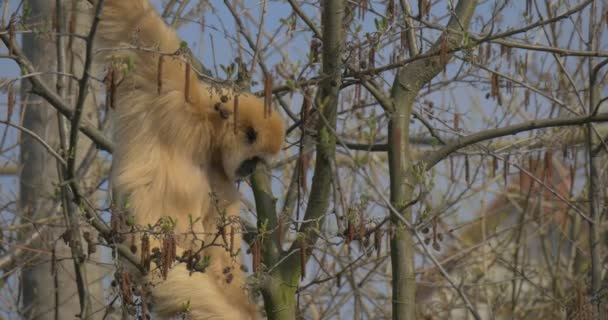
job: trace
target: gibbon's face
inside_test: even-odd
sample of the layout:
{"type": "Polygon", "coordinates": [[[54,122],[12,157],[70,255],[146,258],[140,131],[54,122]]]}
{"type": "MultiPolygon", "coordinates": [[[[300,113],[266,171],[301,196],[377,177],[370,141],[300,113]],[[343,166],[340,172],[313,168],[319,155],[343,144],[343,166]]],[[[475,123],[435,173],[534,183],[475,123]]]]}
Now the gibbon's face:
{"type": "Polygon", "coordinates": [[[280,152],[285,135],[285,130],[283,120],[279,113],[273,110],[269,115],[264,113],[263,100],[256,97],[240,95],[239,100],[239,108],[230,118],[226,119],[226,133],[220,147],[222,165],[225,173],[228,178],[235,181],[248,176],[254,171],[260,162],[269,164],[273,157],[280,152]]]}

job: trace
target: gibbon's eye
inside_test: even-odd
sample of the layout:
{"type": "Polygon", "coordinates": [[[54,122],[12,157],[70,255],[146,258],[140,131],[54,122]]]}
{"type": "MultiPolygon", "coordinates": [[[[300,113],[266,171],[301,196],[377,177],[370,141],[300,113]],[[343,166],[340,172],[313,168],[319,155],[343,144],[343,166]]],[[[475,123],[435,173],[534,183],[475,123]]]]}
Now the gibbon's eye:
{"type": "Polygon", "coordinates": [[[252,127],[248,127],[246,131],[247,142],[250,144],[252,144],[256,141],[257,137],[257,133],[252,127]]]}

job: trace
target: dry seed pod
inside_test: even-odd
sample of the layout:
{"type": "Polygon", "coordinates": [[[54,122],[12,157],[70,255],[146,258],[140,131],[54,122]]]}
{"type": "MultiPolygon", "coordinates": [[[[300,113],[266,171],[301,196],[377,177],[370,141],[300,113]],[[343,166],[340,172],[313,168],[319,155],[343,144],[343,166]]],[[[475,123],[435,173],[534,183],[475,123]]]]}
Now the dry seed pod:
{"type": "Polygon", "coordinates": [[[449,46],[449,38],[447,35],[443,35],[441,39],[440,48],[439,62],[441,66],[443,66],[445,73],[445,66],[447,65],[449,58],[448,54],[449,46]]]}
{"type": "Polygon", "coordinates": [[[132,293],[132,285],[129,273],[124,271],[119,273],[119,278],[118,280],[121,296],[125,304],[129,305],[133,304],[132,293]]]}
{"type": "Polygon", "coordinates": [[[497,74],[496,73],[492,73],[491,76],[491,96],[495,98],[498,98],[500,94],[499,83],[499,78],[497,74]]]}
{"type": "Polygon", "coordinates": [[[488,41],[488,43],[485,48],[485,61],[488,62],[490,60],[492,51],[491,49],[491,45],[488,41]]]}
{"type": "Polygon", "coordinates": [[[252,261],[252,265],[253,273],[257,273],[259,266],[260,259],[259,254],[259,247],[258,240],[256,237],[253,242],[251,248],[252,256],[253,254],[252,261]]]}
{"type": "Polygon", "coordinates": [[[191,68],[191,64],[188,62],[187,61],[185,68],[185,83],[184,94],[184,98],[187,103],[191,100],[189,98],[190,96],[190,82],[191,68]]]}
{"type": "Polygon", "coordinates": [[[575,178],[576,177],[575,175],[576,171],[575,166],[572,162],[569,167],[570,178],[570,190],[572,190],[574,186],[575,178]]]}
{"type": "Polygon", "coordinates": [[[273,81],[272,77],[269,73],[265,73],[264,76],[264,114],[265,118],[270,116],[272,111],[271,104],[272,99],[273,81]]]}
{"type": "Polygon", "coordinates": [[[235,228],[231,223],[230,230],[230,237],[229,250],[231,257],[234,253],[235,233],[235,228]]]}
{"type": "Polygon", "coordinates": [[[395,1],[393,0],[389,0],[386,7],[386,15],[388,18],[390,23],[391,22],[392,22],[394,18],[395,14],[395,1]]]}
{"type": "Polygon", "coordinates": [[[464,162],[465,160],[465,179],[468,185],[469,183],[469,186],[471,182],[470,179],[470,166],[469,159],[468,155],[465,155],[464,162]]]}
{"type": "Polygon", "coordinates": [[[168,272],[176,258],[176,242],[175,238],[173,234],[169,234],[164,237],[162,244],[161,261],[160,270],[164,280],[167,278],[168,272]]]}
{"type": "Polygon", "coordinates": [[[525,191],[524,188],[524,180],[526,179],[526,175],[525,171],[521,168],[519,168],[519,188],[522,193],[525,191]]]}
{"type": "Polygon", "coordinates": [[[368,56],[368,67],[373,69],[375,66],[375,47],[372,45],[369,51],[368,56]]]}
{"type": "Polygon", "coordinates": [[[369,4],[369,0],[363,0],[359,2],[359,16],[361,19],[365,19],[365,14],[367,10],[369,4]]]}
{"type": "Polygon", "coordinates": [[[140,299],[141,311],[142,319],[151,319],[150,314],[148,308],[147,301],[145,300],[146,296],[141,288],[138,288],[137,291],[137,295],[138,295],[140,299]]]}
{"type": "Polygon", "coordinates": [[[106,108],[115,109],[115,98],[116,90],[115,75],[115,71],[114,67],[110,67],[105,79],[106,101],[106,108]]]}
{"type": "Polygon", "coordinates": [[[504,166],[503,173],[503,177],[505,185],[506,186],[508,181],[509,167],[509,157],[507,154],[504,158],[503,168],[504,166]]]}
{"type": "Polygon", "coordinates": [[[157,93],[160,94],[161,94],[162,88],[162,78],[163,68],[164,56],[162,55],[160,55],[158,60],[157,71],[157,93]]]}
{"type": "Polygon", "coordinates": [[[360,212],[359,223],[358,231],[359,235],[359,240],[362,242],[366,234],[366,230],[364,216],[363,212],[360,212]]]}
{"type": "Polygon", "coordinates": [[[355,229],[353,224],[350,218],[349,219],[347,225],[347,244],[349,244],[354,239],[355,233],[355,229]]]}
{"type": "Polygon", "coordinates": [[[544,163],[545,178],[550,179],[551,176],[553,171],[552,152],[550,151],[546,151],[548,152],[545,152],[544,163]]]}
{"type": "Polygon", "coordinates": [[[7,121],[8,121],[12,118],[13,110],[14,112],[15,100],[15,93],[13,89],[12,85],[11,85],[8,90],[7,99],[7,121]]]}
{"type": "Polygon", "coordinates": [[[430,16],[431,5],[431,1],[429,0],[423,0],[419,1],[419,18],[426,17],[428,20],[429,14],[430,16]]]}
{"type": "Polygon", "coordinates": [[[236,134],[238,127],[237,129],[238,117],[239,101],[238,96],[238,95],[234,97],[233,112],[234,110],[234,120],[233,118],[234,124],[234,131],[236,134]]]}
{"type": "Polygon", "coordinates": [[[8,27],[9,39],[8,51],[9,55],[13,55],[14,53],[14,45],[16,28],[15,25],[15,16],[13,15],[10,20],[9,23],[8,27]]]}
{"type": "Polygon", "coordinates": [[[382,237],[382,233],[380,228],[376,228],[374,232],[374,247],[376,251],[377,257],[378,258],[380,257],[381,253],[382,237]]]}
{"type": "Polygon", "coordinates": [[[143,268],[147,271],[151,270],[150,269],[150,264],[151,260],[150,255],[150,242],[149,237],[146,232],[142,235],[141,242],[141,255],[140,257],[143,268]]]}

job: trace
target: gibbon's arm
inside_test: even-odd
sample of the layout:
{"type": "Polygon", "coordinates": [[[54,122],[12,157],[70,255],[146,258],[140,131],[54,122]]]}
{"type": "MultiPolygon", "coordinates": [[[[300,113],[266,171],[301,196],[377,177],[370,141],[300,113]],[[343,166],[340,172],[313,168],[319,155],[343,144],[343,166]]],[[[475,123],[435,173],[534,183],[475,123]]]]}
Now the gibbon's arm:
{"type": "MultiPolygon", "coordinates": [[[[101,57],[98,61],[115,64],[126,71],[126,83],[121,83],[118,90],[128,93],[137,90],[156,95],[171,93],[174,97],[177,92],[183,97],[181,103],[191,106],[194,111],[203,115],[219,111],[215,107],[220,103],[224,106],[232,107],[234,91],[225,87],[220,89],[198,80],[197,74],[187,62],[187,57],[179,52],[182,41],[174,30],[167,25],[150,4],[148,0],[106,0],[99,25],[97,41],[97,49],[101,51],[101,57]]],[[[251,94],[238,94],[251,99],[255,99],[251,94]]]]}

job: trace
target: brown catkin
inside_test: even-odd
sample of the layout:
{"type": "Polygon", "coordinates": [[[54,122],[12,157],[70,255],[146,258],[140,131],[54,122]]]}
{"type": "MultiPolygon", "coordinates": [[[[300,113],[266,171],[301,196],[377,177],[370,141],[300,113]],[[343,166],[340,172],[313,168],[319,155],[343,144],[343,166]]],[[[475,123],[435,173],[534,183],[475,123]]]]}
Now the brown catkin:
{"type": "Polygon", "coordinates": [[[109,72],[108,77],[108,81],[106,89],[107,107],[112,108],[110,109],[115,109],[116,93],[116,76],[115,69],[112,67],[109,72]]]}
{"type": "Polygon", "coordinates": [[[375,66],[375,58],[376,54],[375,46],[372,45],[370,48],[368,55],[368,67],[373,69],[375,66]]]}
{"type": "Polygon", "coordinates": [[[359,235],[359,239],[361,242],[362,244],[364,238],[366,234],[366,230],[365,219],[363,211],[361,211],[359,217],[359,226],[358,231],[359,235]]]}
{"type": "Polygon", "coordinates": [[[144,270],[149,271],[150,269],[150,261],[151,263],[150,254],[150,241],[149,237],[147,233],[142,234],[141,243],[141,262],[144,269],[144,270]]]}
{"type": "Polygon", "coordinates": [[[121,272],[118,280],[122,299],[125,304],[129,305],[133,304],[132,293],[132,285],[130,277],[130,274],[127,272],[121,272]]]}
{"type": "Polygon", "coordinates": [[[230,236],[229,251],[231,256],[234,255],[234,251],[235,235],[235,226],[232,224],[231,223],[230,230],[230,236]]]}
{"type": "Polygon", "coordinates": [[[11,118],[14,110],[15,102],[15,93],[14,89],[11,84],[8,90],[7,103],[7,121],[10,121],[11,118]]]}
{"type": "Polygon", "coordinates": [[[168,234],[163,238],[161,257],[161,263],[160,268],[163,279],[166,280],[168,272],[176,258],[176,243],[175,238],[173,234],[168,234]]]}
{"type": "Polygon", "coordinates": [[[495,98],[498,98],[500,94],[499,87],[499,78],[497,74],[496,73],[492,73],[491,78],[491,96],[495,98]]]}
{"type": "Polygon", "coordinates": [[[12,16],[9,22],[8,28],[9,38],[8,51],[9,55],[13,55],[14,53],[15,31],[16,33],[15,22],[15,16],[12,16]]]}
{"type": "Polygon", "coordinates": [[[347,244],[349,244],[354,238],[355,233],[355,229],[353,224],[351,220],[353,219],[349,217],[348,219],[347,230],[347,244]]]}
{"type": "Polygon", "coordinates": [[[509,156],[507,155],[506,154],[504,158],[503,171],[503,179],[506,187],[509,173],[509,156]]]}
{"type": "Polygon", "coordinates": [[[234,96],[234,102],[233,106],[234,116],[234,131],[236,134],[238,127],[237,129],[238,119],[239,100],[239,98],[238,95],[234,96]]]}
{"type": "Polygon", "coordinates": [[[161,94],[162,88],[162,80],[163,66],[164,56],[162,55],[160,55],[158,60],[157,71],[157,93],[160,94],[161,94]]]}
{"type": "Polygon", "coordinates": [[[548,180],[549,180],[552,175],[553,168],[553,164],[552,160],[553,156],[551,151],[547,151],[546,153],[545,151],[544,164],[545,175],[548,180]]]}
{"type": "Polygon", "coordinates": [[[185,68],[185,79],[184,98],[186,103],[190,102],[190,82],[191,68],[191,64],[188,62],[187,61],[185,68]]]}
{"type": "Polygon", "coordinates": [[[374,233],[374,247],[376,251],[377,258],[380,258],[381,253],[382,237],[382,233],[380,228],[376,228],[375,232],[374,233]]]}
{"type": "Polygon", "coordinates": [[[443,35],[441,39],[440,48],[439,62],[442,67],[444,68],[444,73],[445,71],[445,66],[446,66],[449,59],[448,50],[449,52],[449,38],[447,35],[443,35]]]}
{"type": "Polygon", "coordinates": [[[469,156],[467,155],[466,154],[464,158],[465,166],[465,179],[468,185],[469,184],[471,183],[470,178],[470,169],[469,156]]]}
{"type": "Polygon", "coordinates": [[[273,84],[272,80],[272,75],[268,73],[264,73],[264,116],[268,118],[271,114],[272,110],[271,106],[272,96],[273,84]]]}

